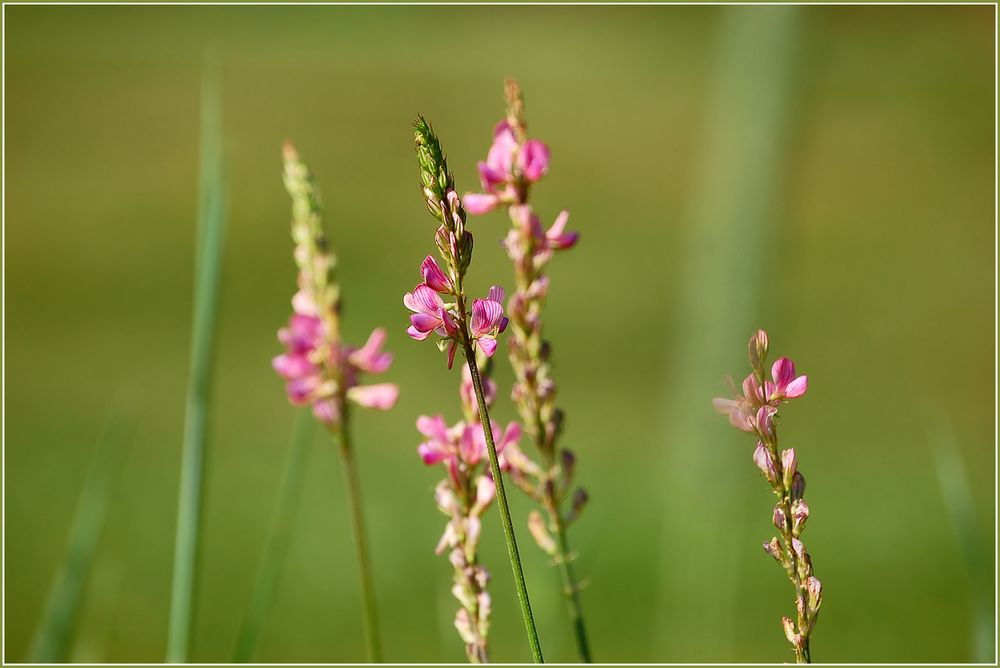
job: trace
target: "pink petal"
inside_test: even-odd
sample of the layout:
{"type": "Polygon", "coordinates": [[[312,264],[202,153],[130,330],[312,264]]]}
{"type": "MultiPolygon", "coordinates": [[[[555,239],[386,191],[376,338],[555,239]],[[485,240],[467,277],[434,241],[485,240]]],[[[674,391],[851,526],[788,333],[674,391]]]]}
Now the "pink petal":
{"type": "Polygon", "coordinates": [[[447,336],[453,336],[458,333],[459,330],[457,322],[453,316],[443,308],[438,310],[438,317],[441,321],[444,331],[447,336]]]}
{"type": "Polygon", "coordinates": [[[488,295],[488,299],[502,304],[505,296],[505,290],[500,286],[494,285],[489,288],[488,295]]]}
{"type": "Polygon", "coordinates": [[[272,361],[272,365],[274,369],[278,374],[287,379],[294,379],[313,374],[317,372],[316,366],[311,363],[305,355],[292,353],[276,356],[272,361]]]}
{"type": "Polygon", "coordinates": [[[496,444],[498,453],[502,451],[507,446],[516,442],[520,439],[521,433],[520,425],[516,422],[510,422],[506,428],[502,436],[496,444]]]}
{"type": "Polygon", "coordinates": [[[286,392],[291,402],[296,405],[305,405],[308,401],[311,394],[319,387],[321,380],[318,375],[314,375],[290,380],[286,384],[286,392]]]}
{"type": "Polygon", "coordinates": [[[463,205],[467,212],[472,215],[479,215],[484,214],[494,209],[499,202],[499,198],[495,195],[478,193],[468,193],[463,198],[463,205]]]}
{"type": "Polygon", "coordinates": [[[491,300],[476,299],[473,303],[471,326],[472,324],[472,337],[477,338],[492,331],[498,325],[500,320],[503,316],[503,307],[499,302],[491,300]]]}
{"type": "Polygon", "coordinates": [[[403,302],[408,309],[417,313],[432,314],[444,305],[439,295],[432,289],[426,285],[420,284],[414,288],[413,292],[405,294],[403,302]]]}
{"type": "Polygon", "coordinates": [[[572,248],[579,239],[579,233],[575,232],[565,232],[565,227],[569,216],[569,212],[564,210],[559,215],[546,234],[550,247],[559,250],[572,248]]]}
{"type": "Polygon", "coordinates": [[[387,370],[391,364],[393,358],[391,354],[380,350],[386,339],[386,331],[382,328],[375,328],[363,348],[353,351],[348,357],[349,362],[359,369],[371,373],[381,373],[387,370]]]}
{"type": "Polygon", "coordinates": [[[441,442],[448,442],[447,430],[447,426],[443,417],[439,415],[434,417],[426,416],[419,416],[416,422],[416,426],[419,432],[426,437],[441,442]]]}
{"type": "Polygon", "coordinates": [[[394,406],[398,398],[399,390],[395,384],[389,383],[384,383],[375,385],[351,387],[347,392],[347,399],[361,406],[381,410],[389,410],[394,406]]]}
{"type": "Polygon", "coordinates": [[[417,449],[418,453],[425,464],[430,465],[436,464],[448,457],[448,453],[440,448],[438,444],[430,442],[420,443],[417,449]]]}
{"type": "Polygon", "coordinates": [[[411,323],[416,330],[420,332],[431,332],[442,325],[442,321],[438,316],[421,313],[415,313],[410,316],[411,323]]]}
{"type": "Polygon", "coordinates": [[[808,386],[808,380],[806,375],[801,375],[793,380],[786,386],[784,395],[788,398],[796,398],[805,394],[808,386]]]}
{"type": "Polygon", "coordinates": [[[340,419],[340,410],[335,400],[331,399],[325,399],[315,403],[312,408],[313,415],[319,420],[325,424],[329,425],[336,424],[340,419]]]}
{"type": "Polygon", "coordinates": [[[422,341],[426,339],[430,336],[431,332],[429,331],[421,331],[412,326],[407,329],[407,334],[412,338],[418,341],[422,341]]]}
{"type": "Polygon", "coordinates": [[[718,413],[728,415],[737,408],[737,403],[735,400],[724,398],[713,398],[712,403],[713,403],[713,407],[718,413]]]}
{"type": "Polygon", "coordinates": [[[523,145],[519,158],[523,172],[524,177],[530,182],[534,182],[541,178],[548,170],[549,156],[549,149],[545,144],[538,140],[529,140],[523,145]]]}
{"type": "Polygon", "coordinates": [[[775,361],[772,366],[771,373],[778,391],[782,393],[787,385],[795,378],[795,367],[793,362],[787,357],[782,357],[775,361]]]}
{"type": "Polygon", "coordinates": [[[496,185],[503,183],[506,179],[506,175],[502,172],[491,167],[486,162],[479,162],[477,166],[483,188],[488,191],[492,191],[496,185]]]}
{"type": "Polygon", "coordinates": [[[487,357],[492,357],[495,352],[497,346],[497,342],[495,338],[486,336],[484,336],[476,340],[480,348],[487,357]]]}
{"type": "Polygon", "coordinates": [[[421,265],[421,273],[427,286],[438,293],[451,293],[451,282],[432,256],[428,255],[421,265]]]}

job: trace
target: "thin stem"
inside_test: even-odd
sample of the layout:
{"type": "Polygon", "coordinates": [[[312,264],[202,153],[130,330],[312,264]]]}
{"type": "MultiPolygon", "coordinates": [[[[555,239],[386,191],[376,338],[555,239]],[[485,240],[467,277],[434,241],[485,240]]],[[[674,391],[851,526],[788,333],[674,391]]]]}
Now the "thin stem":
{"type": "Polygon", "coordinates": [[[570,617],[574,630],[579,654],[583,662],[588,663],[592,662],[579,594],[579,589],[571,563],[571,555],[565,526],[556,510],[551,516],[556,529],[557,539],[557,551],[555,558],[558,562],[563,582],[564,592],[570,617]]]}
{"type": "Polygon", "coordinates": [[[495,483],[497,499],[520,607],[534,662],[544,663],[526,586],[501,472],[483,387],[473,350],[468,336],[463,331],[463,347],[477,399],[480,418],[486,442],[492,475],[495,483]]]}
{"type": "Polygon", "coordinates": [[[341,410],[342,419],[335,431],[343,464],[344,477],[346,486],[360,582],[362,608],[368,658],[369,662],[376,663],[382,662],[381,656],[376,605],[371,565],[365,528],[359,478],[352,447],[349,439],[348,418],[348,407],[343,403],[341,410]]]}

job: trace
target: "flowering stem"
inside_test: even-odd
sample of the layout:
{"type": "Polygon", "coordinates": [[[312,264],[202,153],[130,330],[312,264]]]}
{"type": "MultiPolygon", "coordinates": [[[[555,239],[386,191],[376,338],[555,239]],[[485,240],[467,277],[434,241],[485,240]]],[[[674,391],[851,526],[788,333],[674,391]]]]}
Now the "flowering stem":
{"type": "Polygon", "coordinates": [[[495,484],[497,503],[499,508],[514,579],[523,619],[533,658],[535,663],[544,663],[536,628],[534,622],[526,586],[501,472],[483,387],[470,337],[466,333],[462,338],[464,351],[478,403],[480,419],[487,446],[491,470],[495,484]]]}
{"type": "Polygon", "coordinates": [[[342,419],[331,430],[337,440],[342,461],[353,533],[361,594],[361,600],[368,659],[372,664],[381,662],[381,656],[375,595],[361,499],[360,482],[353,452],[349,437],[347,404],[344,402],[341,409],[342,419]]]}

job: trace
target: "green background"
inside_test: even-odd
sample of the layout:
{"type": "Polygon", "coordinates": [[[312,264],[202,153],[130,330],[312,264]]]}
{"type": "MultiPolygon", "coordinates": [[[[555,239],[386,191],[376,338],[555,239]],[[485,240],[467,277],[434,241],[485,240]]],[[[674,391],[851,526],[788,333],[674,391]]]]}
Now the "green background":
{"type": "MultiPolygon", "coordinates": [[[[462,191],[476,189],[476,169],[503,109],[501,78],[515,75],[525,91],[531,133],[552,147],[551,172],[534,191],[544,221],[567,207],[581,244],[553,261],[546,321],[568,424],[563,443],[575,450],[592,503],[571,533],[595,657],[605,661],[791,661],[778,619],[792,611],[791,586],[759,546],[771,536],[769,494],[751,462],[752,440],[712,413],[710,399],[746,373],[745,342],[757,326],[810,377],[810,393],[783,410],[782,442],[797,448],[813,515],[804,538],[826,592],[812,651],[818,661],[971,661],[974,593],[992,603],[994,545],[994,11],[993,7],[6,7],[5,632],[7,661],[24,660],[65,543],[85,472],[108,416],[127,414],[136,425],[88,586],[71,659],[82,661],[159,661],[164,656],[190,328],[201,76],[207,49],[219,59],[231,206],[219,327],[194,660],[228,661],[247,606],[295,417],[269,364],[295,283],[279,154],[282,140],[291,138],[314,169],[326,197],[326,224],[341,260],[347,338],[360,343],[374,325],[386,325],[402,399],[390,414],[358,412],[354,425],[370,523],[387,660],[464,661],[451,621],[450,565],[432,552],[444,524],[431,496],[442,471],[419,462],[414,419],[422,413],[458,418],[457,379],[431,344],[409,341],[401,295],[414,285],[435,229],[419,195],[409,124],[417,112],[429,116],[441,136],[462,191]],[[968,571],[937,481],[933,447],[951,438],[968,469],[986,575],[968,571]]],[[[289,558],[258,649],[260,661],[350,661],[364,658],[357,590],[339,462],[330,443],[318,438],[311,453],[289,558]]],[[[547,659],[574,660],[574,650],[557,578],[523,528],[528,503],[513,494],[528,582],[547,659]]],[[[529,660],[495,510],[484,524],[483,560],[494,574],[493,659],[529,660]]],[[[470,223],[478,241],[470,282],[473,292],[512,281],[499,241],[508,223],[496,212],[470,223]]],[[[515,415],[503,389],[495,413],[504,423],[515,415]]]]}

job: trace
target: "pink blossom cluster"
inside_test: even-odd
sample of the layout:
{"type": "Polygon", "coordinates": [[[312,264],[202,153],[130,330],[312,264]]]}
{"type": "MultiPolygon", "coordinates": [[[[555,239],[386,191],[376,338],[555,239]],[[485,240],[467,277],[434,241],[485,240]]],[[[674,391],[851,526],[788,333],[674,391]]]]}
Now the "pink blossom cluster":
{"type": "Polygon", "coordinates": [[[355,348],[330,339],[324,321],[316,315],[294,313],[289,320],[288,326],[278,331],[278,340],[287,347],[285,354],[274,357],[272,364],[276,372],[286,380],[286,392],[293,405],[311,405],[313,414],[326,425],[336,425],[341,419],[342,402],[346,400],[358,405],[379,410],[388,410],[394,406],[399,394],[398,388],[393,382],[359,386],[360,373],[378,374],[385,372],[392,362],[392,354],[381,350],[387,334],[383,328],[375,328],[363,348],[355,348]]]}
{"type": "MultiPolygon", "coordinates": [[[[427,256],[420,266],[424,281],[404,295],[403,303],[412,313],[407,334],[415,340],[422,341],[435,334],[448,341],[448,369],[453,366],[455,354],[466,333],[464,319],[458,301],[445,302],[442,296],[459,296],[454,285],[432,256],[427,256]]],[[[471,318],[467,332],[474,345],[489,358],[495,353],[497,346],[497,337],[507,329],[508,319],[504,314],[503,300],[505,296],[503,288],[495,285],[490,287],[486,298],[473,300],[471,318]]]]}
{"type": "Polygon", "coordinates": [[[764,550],[778,562],[786,572],[796,591],[796,620],[782,617],[783,630],[800,663],[809,661],[809,639],[816,622],[822,599],[822,584],[813,574],[811,559],[800,537],[810,513],[804,498],[805,480],[799,469],[795,449],[779,449],[776,418],[781,403],[803,396],[808,386],[807,376],[797,374],[794,363],[788,358],[779,358],[771,367],[769,381],[765,374],[765,361],[770,347],[767,333],[759,329],[750,340],[748,347],[752,373],[742,382],[742,392],[733,399],[714,399],[715,409],[729,416],[730,423],[742,431],[755,435],[757,439],[753,460],[779,500],[772,511],[772,521],[780,535],[763,544],[764,550]]]}
{"type": "MultiPolygon", "coordinates": [[[[450,519],[435,551],[439,554],[447,551],[454,570],[454,583],[452,591],[461,606],[456,615],[455,626],[464,642],[470,660],[480,662],[488,661],[487,647],[491,601],[487,588],[489,573],[478,561],[478,543],[481,532],[481,518],[495,497],[496,489],[487,461],[487,446],[469,369],[464,365],[460,390],[464,419],[451,426],[440,416],[419,416],[416,427],[425,439],[416,450],[426,465],[442,464],[448,474],[434,489],[437,507],[450,519]]],[[[491,420],[491,426],[502,469],[508,471],[521,457],[517,444],[520,437],[520,426],[512,421],[503,431],[491,420]]],[[[487,380],[485,386],[487,404],[492,403],[496,393],[496,384],[487,380]]]]}
{"type": "Polygon", "coordinates": [[[286,390],[290,401],[296,405],[311,405],[313,414],[330,428],[340,424],[346,402],[380,410],[392,409],[398,397],[398,387],[391,383],[360,385],[361,373],[379,374],[387,371],[392,361],[392,354],[381,350],[386,338],[385,330],[376,327],[363,347],[357,348],[346,345],[340,339],[339,287],[334,278],[335,258],[327,246],[321,223],[317,195],[310,172],[291,145],[287,143],[284,148],[285,184],[293,203],[292,237],[295,243],[293,255],[299,270],[297,279],[298,289],[292,299],[293,314],[286,327],[279,330],[278,339],[286,348],[285,353],[274,358],[271,365],[286,382],[286,390]]]}

